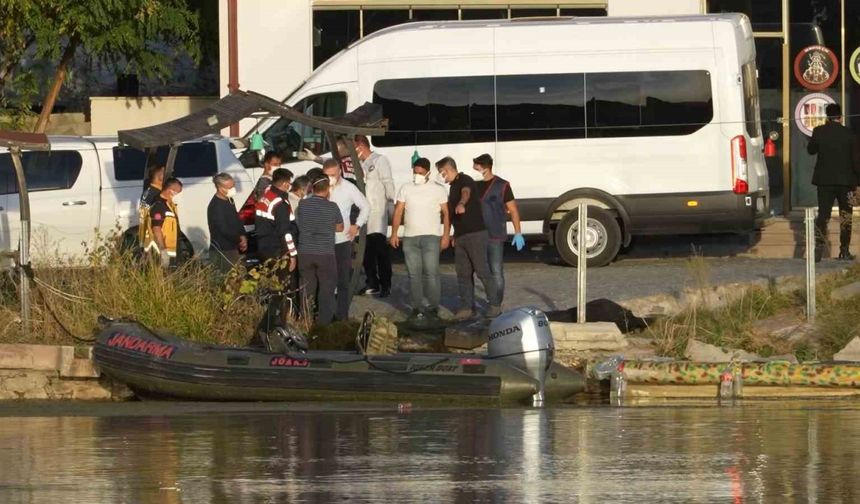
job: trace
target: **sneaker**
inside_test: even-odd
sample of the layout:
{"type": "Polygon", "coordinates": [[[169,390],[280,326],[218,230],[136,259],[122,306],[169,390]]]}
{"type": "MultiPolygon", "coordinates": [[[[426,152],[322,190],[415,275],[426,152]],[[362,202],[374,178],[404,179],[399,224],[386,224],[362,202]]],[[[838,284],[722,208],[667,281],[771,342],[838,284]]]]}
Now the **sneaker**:
{"type": "Polygon", "coordinates": [[[379,298],[386,298],[390,297],[391,293],[390,289],[381,289],[383,290],[379,291],[379,298]]]}
{"type": "Polygon", "coordinates": [[[376,294],[380,292],[379,289],[367,286],[365,286],[365,287],[359,290],[357,294],[360,295],[372,295],[376,294]]]}
{"type": "Polygon", "coordinates": [[[457,311],[454,315],[454,319],[458,321],[464,321],[469,319],[473,317],[473,311],[469,309],[464,308],[457,311]]]}
{"type": "Polygon", "coordinates": [[[493,318],[497,317],[501,314],[501,310],[500,306],[490,306],[487,310],[485,316],[488,318],[493,318]]]}

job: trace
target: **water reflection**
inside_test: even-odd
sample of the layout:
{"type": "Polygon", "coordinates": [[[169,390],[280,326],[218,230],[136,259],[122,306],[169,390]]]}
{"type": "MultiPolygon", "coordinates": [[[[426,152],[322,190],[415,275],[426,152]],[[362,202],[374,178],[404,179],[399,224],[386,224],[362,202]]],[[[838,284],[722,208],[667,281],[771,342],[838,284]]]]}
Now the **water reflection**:
{"type": "Polygon", "coordinates": [[[858,502],[860,487],[856,477],[860,460],[854,456],[860,444],[860,406],[850,402],[826,403],[761,403],[739,407],[581,408],[534,410],[417,410],[401,416],[391,410],[199,413],[164,410],[151,415],[0,417],[0,503],[82,502],[181,503],[308,502],[312,503],[406,501],[437,502],[725,502],[858,502]]]}

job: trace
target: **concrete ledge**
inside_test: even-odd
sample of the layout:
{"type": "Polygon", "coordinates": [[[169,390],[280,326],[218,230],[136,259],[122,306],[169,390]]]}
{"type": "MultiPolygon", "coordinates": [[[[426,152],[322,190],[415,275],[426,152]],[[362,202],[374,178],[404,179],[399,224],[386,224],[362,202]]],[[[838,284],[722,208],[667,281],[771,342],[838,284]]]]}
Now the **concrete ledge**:
{"type": "Polygon", "coordinates": [[[615,323],[609,322],[595,322],[582,324],[558,322],[549,322],[556,349],[560,351],[615,351],[624,349],[628,346],[628,342],[615,323]]]}
{"type": "Polygon", "coordinates": [[[43,399],[70,400],[100,400],[125,399],[131,396],[131,392],[124,386],[101,376],[92,359],[92,348],[78,348],[77,357],[75,347],[66,346],[13,344],[1,344],[0,349],[0,400],[43,399]]]}
{"type": "Polygon", "coordinates": [[[68,346],[9,344],[0,344],[0,369],[21,369],[34,370],[57,371],[70,367],[74,356],[74,347],[68,346]]]}

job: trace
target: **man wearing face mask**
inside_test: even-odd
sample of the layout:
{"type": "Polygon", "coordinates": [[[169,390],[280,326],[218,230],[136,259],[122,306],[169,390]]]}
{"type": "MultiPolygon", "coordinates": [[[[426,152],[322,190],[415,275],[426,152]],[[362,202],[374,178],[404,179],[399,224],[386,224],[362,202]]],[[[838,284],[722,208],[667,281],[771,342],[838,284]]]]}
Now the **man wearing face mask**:
{"type": "Polygon", "coordinates": [[[389,203],[395,200],[395,188],[390,163],[386,157],[376,152],[371,151],[367,137],[360,135],[355,137],[356,154],[361,162],[366,184],[365,194],[370,206],[367,231],[367,243],[363,264],[366,276],[366,284],[359,294],[368,295],[378,294],[382,298],[390,296],[392,274],[391,253],[386,238],[389,222],[389,203]]]}
{"type": "Polygon", "coordinates": [[[345,181],[341,176],[341,169],[339,163],[333,159],[324,161],[323,170],[324,175],[328,177],[330,185],[329,200],[337,205],[341,212],[344,225],[348,226],[345,230],[337,232],[335,236],[335,250],[337,269],[337,302],[336,315],[339,320],[348,320],[351,301],[350,283],[352,271],[353,241],[358,236],[360,228],[367,223],[370,208],[367,200],[355,184],[345,181]],[[359,210],[354,223],[349,225],[352,206],[356,206],[359,210]]]}
{"type": "Polygon", "coordinates": [[[261,261],[270,263],[265,267],[273,269],[284,291],[274,293],[269,300],[266,312],[260,324],[260,329],[267,332],[272,328],[283,323],[285,314],[295,315],[298,311],[297,294],[298,283],[296,276],[298,250],[295,237],[298,233],[295,220],[295,215],[289,203],[288,193],[293,176],[292,172],[281,167],[273,171],[271,184],[255,205],[255,228],[257,236],[258,250],[261,261]],[[284,267],[278,267],[276,260],[289,258],[284,267]],[[287,295],[292,302],[289,310],[284,310],[287,295]]]}
{"type": "Polygon", "coordinates": [[[294,213],[289,203],[288,193],[293,175],[288,169],[278,168],[272,173],[272,182],[263,196],[257,201],[255,209],[255,229],[257,236],[258,250],[262,261],[273,259],[279,259],[287,253],[290,258],[289,271],[295,271],[297,251],[294,238],[296,234],[294,213]]]}
{"type": "Polygon", "coordinates": [[[498,286],[490,271],[488,264],[488,235],[482,215],[480,196],[477,192],[475,182],[471,177],[457,171],[456,163],[451,157],[445,157],[436,163],[437,170],[450,187],[448,198],[449,211],[455,234],[454,240],[455,252],[455,269],[457,274],[459,294],[462,306],[455,316],[456,320],[466,320],[472,318],[475,309],[474,296],[474,275],[480,279],[487,294],[489,307],[485,315],[490,318],[500,315],[500,300],[498,286]]]}
{"type": "Polygon", "coordinates": [[[303,286],[301,291],[305,300],[304,306],[316,305],[318,312],[315,321],[317,325],[326,325],[332,322],[335,312],[335,291],[337,287],[338,266],[336,262],[336,253],[335,234],[344,230],[344,222],[341,209],[334,203],[329,200],[330,196],[329,178],[321,173],[309,174],[308,198],[304,199],[297,212],[298,229],[302,237],[299,246],[299,262],[301,282],[303,286]]]}
{"type": "Polygon", "coordinates": [[[215,268],[222,273],[230,270],[240,260],[240,253],[247,251],[247,239],[245,235],[244,227],[240,219],[233,200],[237,193],[234,179],[227,173],[219,173],[212,178],[217,191],[210,201],[207,210],[207,219],[210,239],[209,258],[215,268]]]}
{"type": "Polygon", "coordinates": [[[510,215],[515,232],[512,243],[518,251],[522,251],[525,246],[525,240],[521,232],[521,223],[517,205],[509,182],[493,174],[493,158],[488,154],[483,154],[473,159],[473,168],[481,174],[482,179],[476,183],[477,194],[480,198],[483,218],[488,232],[488,260],[490,269],[498,285],[500,301],[504,298],[505,285],[503,263],[504,244],[507,237],[507,215],[510,215]]]}
{"type": "Polygon", "coordinates": [[[430,181],[430,162],[425,158],[418,158],[413,164],[413,181],[405,184],[399,189],[392,225],[391,247],[397,248],[401,242],[398,233],[405,214],[406,222],[402,241],[404,256],[410,284],[411,302],[413,309],[410,319],[417,324],[431,318],[438,318],[440,295],[439,258],[440,252],[450,245],[450,222],[447,201],[447,192],[444,187],[434,181],[430,181]]]}
{"type": "Polygon", "coordinates": [[[178,211],[183,185],[178,178],[170,178],[164,181],[162,190],[159,196],[150,208],[149,217],[145,234],[145,250],[157,254],[161,266],[166,268],[176,263],[180,231],[178,211]]]}

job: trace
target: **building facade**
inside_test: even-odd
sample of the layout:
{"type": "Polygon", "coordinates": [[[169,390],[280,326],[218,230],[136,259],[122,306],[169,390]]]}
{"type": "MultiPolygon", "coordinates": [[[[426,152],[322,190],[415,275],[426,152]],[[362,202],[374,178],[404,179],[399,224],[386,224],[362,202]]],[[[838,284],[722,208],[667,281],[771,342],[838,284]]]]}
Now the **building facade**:
{"type": "MultiPolygon", "coordinates": [[[[658,16],[732,12],[744,12],[751,20],[756,40],[763,131],[775,139],[776,153],[768,161],[773,209],[777,212],[814,204],[815,194],[810,182],[814,159],[805,152],[809,131],[820,120],[827,101],[843,104],[847,124],[860,132],[860,88],[860,0],[570,0],[554,3],[543,0],[521,0],[509,3],[487,0],[290,0],[276,5],[266,0],[219,0],[220,64],[220,90],[223,95],[232,87],[254,90],[276,98],[284,98],[320,64],[350,44],[384,27],[414,21],[498,19],[541,16],[658,16]]],[[[231,133],[240,134],[254,124],[249,121],[231,133]]]]}

